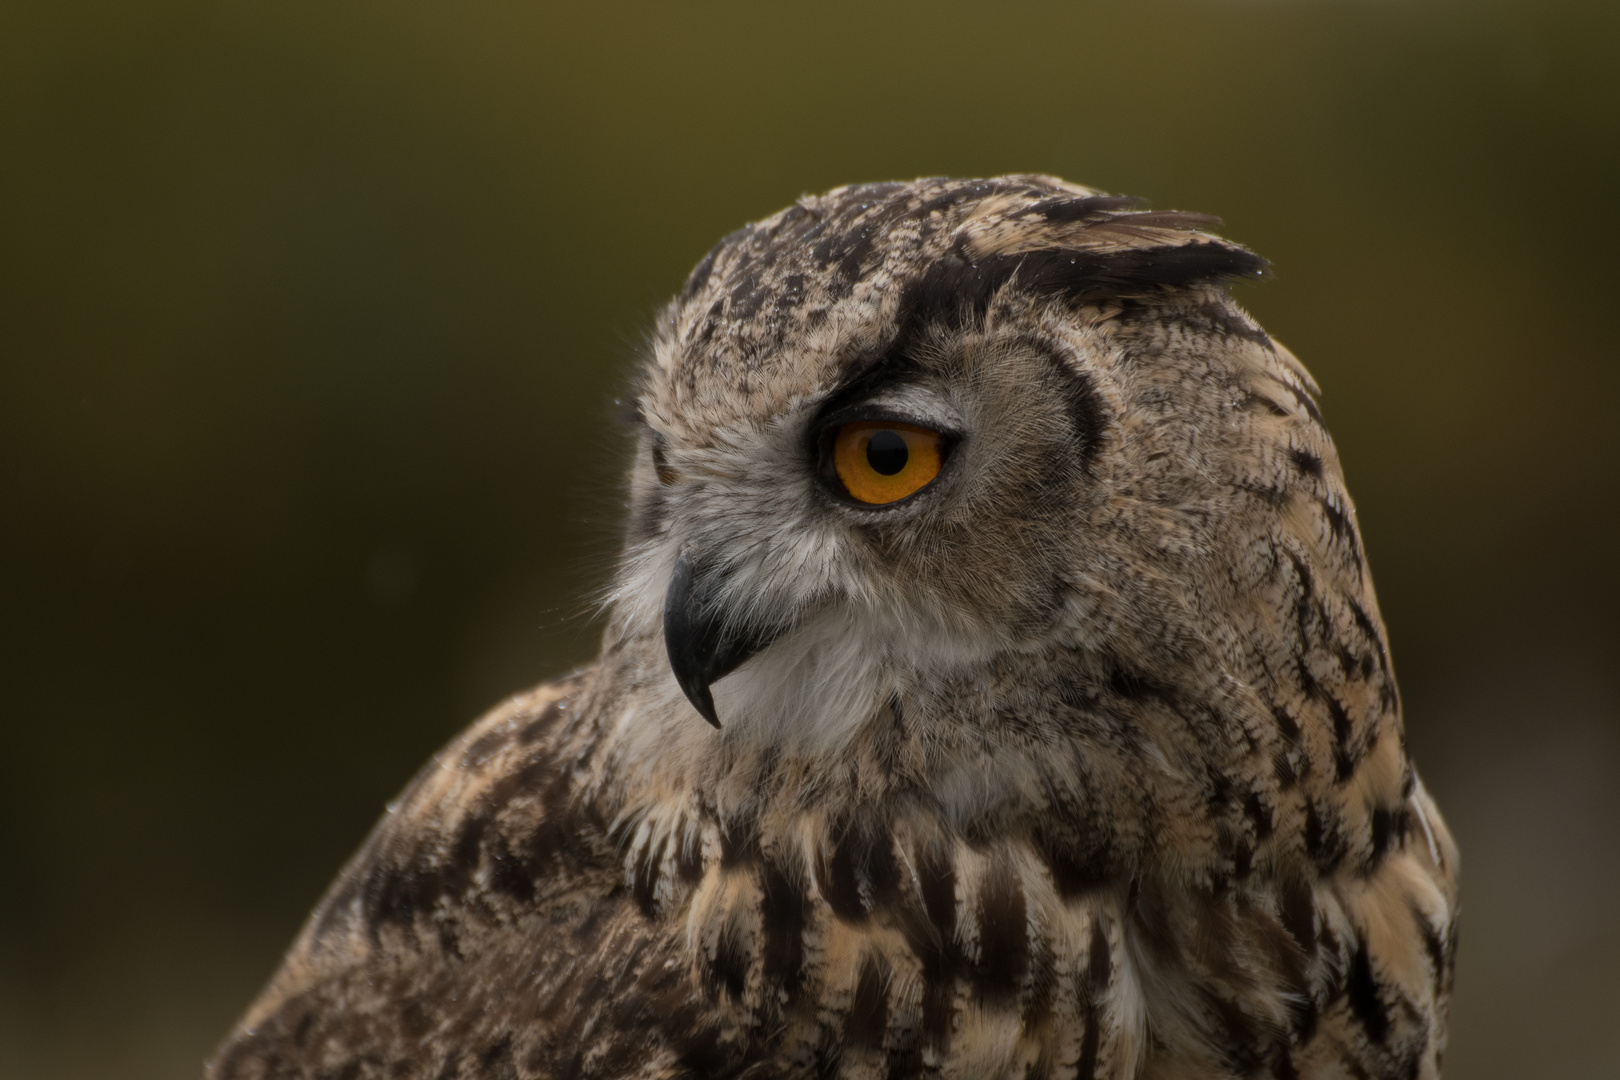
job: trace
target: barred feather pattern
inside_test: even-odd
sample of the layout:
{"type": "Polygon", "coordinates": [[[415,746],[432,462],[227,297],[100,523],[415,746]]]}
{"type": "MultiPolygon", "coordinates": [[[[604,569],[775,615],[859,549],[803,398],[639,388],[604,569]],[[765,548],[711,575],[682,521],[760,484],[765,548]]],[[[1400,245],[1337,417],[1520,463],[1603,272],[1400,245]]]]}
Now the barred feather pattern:
{"type": "Polygon", "coordinates": [[[647,426],[630,484],[631,522],[600,659],[571,677],[510,699],[444,749],[399,798],[317,908],[271,983],[209,1064],[210,1077],[939,1078],[1437,1078],[1456,943],[1456,848],[1404,750],[1399,696],[1353,510],[1305,368],[1230,301],[1221,282],[1264,265],[1192,215],[1152,213],[1048,177],[840,188],[731,236],[706,259],[663,320],[639,401],[647,426]],[[902,515],[849,520],[796,481],[808,417],[857,391],[924,409],[941,400],[974,432],[941,494],[902,515]],[[703,723],[669,675],[659,616],[676,554],[721,553],[735,605],[788,627],[719,692],[721,730],[703,723]],[[898,372],[865,390],[875,359],[898,372]]]}

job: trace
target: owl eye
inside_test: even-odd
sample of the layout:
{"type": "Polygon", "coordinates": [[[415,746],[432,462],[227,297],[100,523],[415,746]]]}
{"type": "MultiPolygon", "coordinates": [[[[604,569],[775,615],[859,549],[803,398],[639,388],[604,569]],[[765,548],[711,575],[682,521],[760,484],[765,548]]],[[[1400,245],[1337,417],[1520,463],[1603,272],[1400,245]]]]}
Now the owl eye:
{"type": "Polygon", "coordinates": [[[830,452],[832,470],[844,493],[857,502],[874,505],[893,503],[910,496],[929,484],[939,473],[943,465],[945,438],[941,433],[913,425],[884,420],[863,420],[836,425],[825,445],[830,452]]]}

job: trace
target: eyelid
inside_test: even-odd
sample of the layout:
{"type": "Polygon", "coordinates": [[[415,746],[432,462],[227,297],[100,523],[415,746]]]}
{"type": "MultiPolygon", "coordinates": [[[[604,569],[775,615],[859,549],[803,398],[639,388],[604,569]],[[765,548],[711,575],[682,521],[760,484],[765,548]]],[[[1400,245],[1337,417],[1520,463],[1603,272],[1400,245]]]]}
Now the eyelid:
{"type": "Polygon", "coordinates": [[[962,437],[962,422],[952,409],[947,416],[937,412],[918,409],[904,402],[885,401],[882,397],[853,403],[840,407],[818,418],[813,428],[817,444],[824,433],[843,424],[867,421],[888,422],[908,425],[936,432],[953,443],[962,437]]]}

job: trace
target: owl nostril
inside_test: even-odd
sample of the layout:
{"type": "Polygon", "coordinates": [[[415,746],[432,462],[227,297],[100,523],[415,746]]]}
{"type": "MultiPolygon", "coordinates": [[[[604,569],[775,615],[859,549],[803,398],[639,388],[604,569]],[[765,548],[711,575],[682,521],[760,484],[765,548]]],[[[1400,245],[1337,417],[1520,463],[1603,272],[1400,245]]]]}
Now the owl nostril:
{"type": "Polygon", "coordinates": [[[665,441],[661,435],[655,432],[652,437],[651,455],[656,477],[660,483],[667,486],[675,482],[677,478],[675,471],[668,463],[665,441]]]}

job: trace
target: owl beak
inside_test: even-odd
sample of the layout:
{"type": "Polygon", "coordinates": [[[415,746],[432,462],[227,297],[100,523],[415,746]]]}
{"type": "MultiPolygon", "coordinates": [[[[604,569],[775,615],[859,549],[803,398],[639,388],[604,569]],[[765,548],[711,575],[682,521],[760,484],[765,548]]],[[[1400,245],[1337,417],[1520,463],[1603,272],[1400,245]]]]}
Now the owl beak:
{"type": "Polygon", "coordinates": [[[677,563],[665,599],[664,632],[669,662],[678,683],[697,711],[717,730],[720,726],[709,685],[735,670],[779,635],[781,631],[753,629],[728,614],[714,599],[719,590],[713,574],[695,570],[692,561],[684,555],[677,563]]]}

